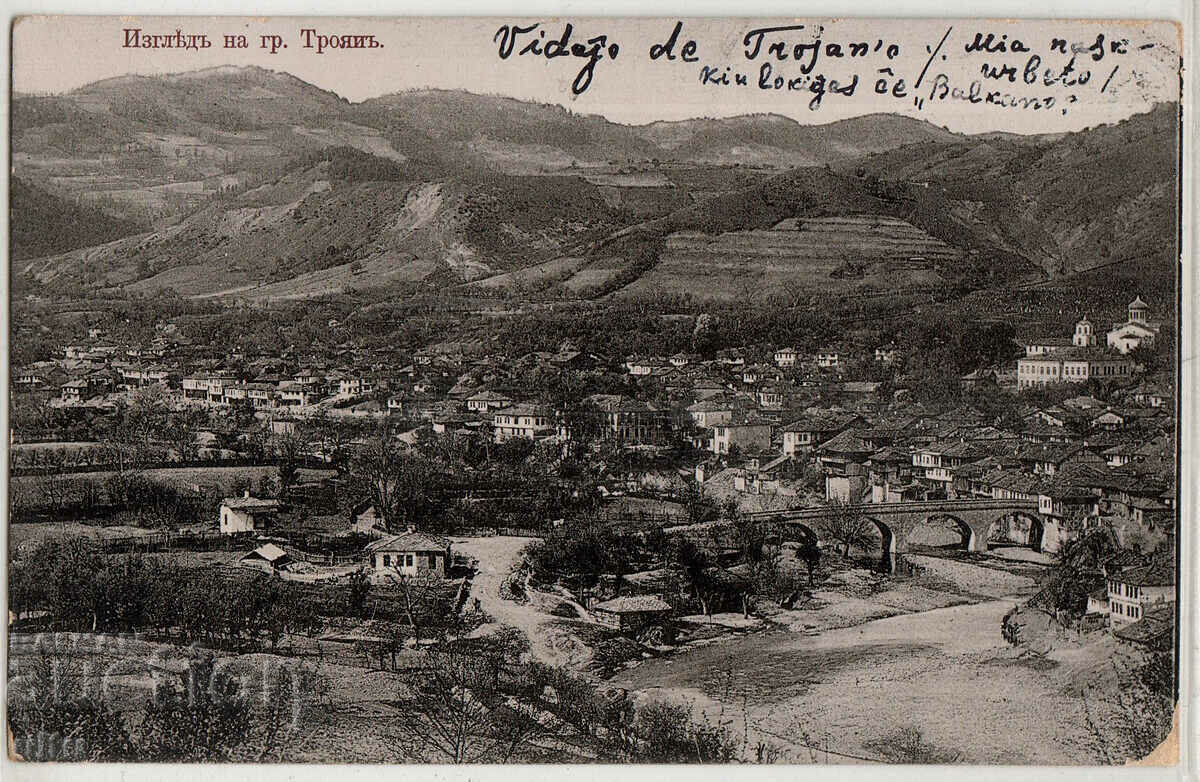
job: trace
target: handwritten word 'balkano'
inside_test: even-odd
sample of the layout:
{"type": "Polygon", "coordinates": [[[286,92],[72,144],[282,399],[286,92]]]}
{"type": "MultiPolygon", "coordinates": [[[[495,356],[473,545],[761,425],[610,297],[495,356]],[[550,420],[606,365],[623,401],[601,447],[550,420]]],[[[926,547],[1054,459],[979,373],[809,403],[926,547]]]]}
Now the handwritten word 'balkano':
{"type": "MultiPolygon", "coordinates": [[[[974,80],[966,87],[954,85],[947,74],[939,73],[934,76],[927,99],[932,102],[950,100],[962,101],[968,104],[980,104],[995,107],[1039,111],[1054,109],[1058,105],[1064,115],[1067,109],[1060,104],[1053,95],[1038,95],[1024,96],[998,90],[987,89],[980,80],[974,80]]],[[[1065,97],[1065,102],[1069,104],[1078,101],[1074,94],[1065,97]]]]}
{"type": "Polygon", "coordinates": [[[583,41],[571,42],[575,27],[570,23],[566,23],[560,36],[548,39],[539,22],[526,27],[506,24],[497,29],[492,41],[498,44],[498,54],[501,59],[508,59],[513,53],[520,37],[529,36],[516,56],[530,55],[545,57],[548,61],[566,56],[587,60],[572,82],[572,94],[579,95],[586,91],[592,82],[596,64],[606,56],[613,61],[617,58],[621,47],[615,42],[610,43],[606,34],[597,35],[583,41]]]}

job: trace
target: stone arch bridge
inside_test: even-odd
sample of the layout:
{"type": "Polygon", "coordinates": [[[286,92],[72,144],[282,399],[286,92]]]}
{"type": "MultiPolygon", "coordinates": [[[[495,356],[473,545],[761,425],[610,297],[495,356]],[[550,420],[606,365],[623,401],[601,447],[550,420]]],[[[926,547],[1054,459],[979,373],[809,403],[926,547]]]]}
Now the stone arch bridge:
{"type": "MultiPolygon", "coordinates": [[[[1038,551],[1042,548],[1047,523],[1039,513],[1037,500],[1001,499],[971,499],[967,500],[942,500],[873,504],[869,503],[852,506],[879,529],[890,566],[894,569],[897,555],[907,553],[909,533],[927,522],[948,519],[954,523],[969,551],[980,552],[988,550],[989,531],[994,524],[1010,518],[1025,518],[1031,525],[1029,544],[1038,551]]],[[[828,507],[819,506],[747,513],[746,518],[773,522],[819,540],[820,524],[836,512],[828,507]]]]}

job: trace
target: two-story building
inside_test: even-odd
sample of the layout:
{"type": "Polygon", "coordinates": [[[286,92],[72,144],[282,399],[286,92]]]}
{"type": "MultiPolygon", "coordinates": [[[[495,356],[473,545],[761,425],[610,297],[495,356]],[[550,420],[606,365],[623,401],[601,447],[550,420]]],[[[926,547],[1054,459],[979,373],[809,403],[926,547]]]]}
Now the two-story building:
{"type": "Polygon", "coordinates": [[[279,384],[278,391],[280,405],[290,407],[301,407],[313,404],[317,399],[313,387],[296,381],[286,382],[279,384]]]}
{"type": "Polygon", "coordinates": [[[84,402],[93,395],[93,386],[88,378],[77,378],[69,381],[61,386],[60,391],[60,398],[63,403],[70,404],[76,404],[84,402]]]}
{"type": "Polygon", "coordinates": [[[818,367],[828,369],[835,369],[841,366],[843,362],[843,357],[841,352],[834,348],[827,347],[819,350],[816,355],[816,363],[818,367]]]}
{"type": "Polygon", "coordinates": [[[1084,383],[1091,379],[1111,380],[1129,378],[1134,372],[1134,363],[1124,355],[1103,353],[1092,349],[1069,349],[1040,357],[1019,359],[1017,369],[1017,389],[1021,390],[1058,383],[1084,383]]]}
{"type": "Polygon", "coordinates": [[[486,413],[504,408],[512,405],[513,400],[505,394],[489,390],[481,390],[466,398],[466,409],[471,412],[486,413]]]}
{"type": "Polygon", "coordinates": [[[1174,563],[1164,559],[1150,564],[1124,569],[1107,577],[1107,586],[1111,627],[1116,628],[1140,620],[1149,608],[1175,601],[1176,592],[1174,563]]]}
{"type": "Polygon", "coordinates": [[[525,403],[514,405],[495,411],[492,417],[494,441],[498,443],[515,438],[539,439],[555,434],[554,415],[547,409],[537,405],[525,403]]]}
{"type": "Polygon", "coordinates": [[[741,451],[762,450],[770,447],[772,432],[772,424],[756,416],[747,416],[738,419],[726,421],[712,427],[711,452],[717,455],[727,454],[735,448],[741,451]]]}
{"type": "Polygon", "coordinates": [[[1090,321],[1085,317],[1076,323],[1075,330],[1069,347],[1054,347],[1033,352],[1033,346],[1026,344],[1027,356],[1017,361],[1017,389],[1021,390],[1058,383],[1084,383],[1091,379],[1112,380],[1130,377],[1134,370],[1134,363],[1122,354],[1102,351],[1097,346],[1096,335],[1090,321]]]}
{"type": "Polygon", "coordinates": [[[863,426],[867,423],[860,415],[848,414],[813,412],[793,421],[782,428],[782,454],[789,456],[795,456],[807,452],[841,432],[853,426],[863,426]]]}
{"type": "Polygon", "coordinates": [[[696,402],[686,409],[697,427],[708,428],[733,419],[735,407],[730,399],[711,398],[696,402]]]}
{"type": "Polygon", "coordinates": [[[876,347],[874,353],[874,360],[879,363],[888,364],[893,364],[899,359],[899,350],[895,343],[890,342],[883,345],[876,347]]]}
{"type": "Polygon", "coordinates": [[[596,407],[600,416],[599,429],[601,437],[623,444],[651,444],[664,442],[670,431],[670,413],[652,404],[620,395],[595,395],[587,399],[596,407]]]}

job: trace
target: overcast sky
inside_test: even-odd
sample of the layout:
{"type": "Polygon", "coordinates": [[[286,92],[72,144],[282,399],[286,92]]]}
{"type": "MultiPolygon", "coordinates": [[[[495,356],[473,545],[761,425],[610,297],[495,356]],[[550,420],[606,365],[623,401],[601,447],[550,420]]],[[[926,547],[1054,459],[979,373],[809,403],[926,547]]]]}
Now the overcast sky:
{"type": "MultiPolygon", "coordinates": [[[[429,18],[389,19],[32,17],[20,20],[13,30],[13,88],[20,93],[60,93],[113,75],[174,73],[221,65],[256,65],[283,71],[354,101],[403,90],[426,87],[460,89],[553,103],[627,124],[772,111],[805,123],[822,123],[875,112],[902,113],[964,132],[1065,132],[1125,118],[1160,101],[1178,99],[1179,30],[1174,24],[1157,22],[982,22],[978,20],[685,20],[674,61],[649,59],[650,45],[667,40],[676,19],[574,19],[573,43],[603,34],[620,48],[615,59],[606,56],[595,64],[590,86],[579,96],[572,95],[572,84],[587,60],[574,57],[499,56],[494,38],[501,25],[513,22],[528,26],[537,19],[429,18]],[[790,79],[805,76],[792,56],[795,45],[812,43],[819,28],[822,50],[809,79],[819,73],[843,83],[860,76],[853,97],[827,93],[817,111],[808,108],[813,92],[758,88],[761,64],[770,61],[773,74],[790,79]],[[941,73],[942,83],[968,93],[972,81],[1000,97],[1054,99],[1051,109],[1004,107],[954,98],[930,98],[941,73]],[[125,27],[156,34],[206,34],[213,47],[200,51],[123,47],[125,27]],[[1103,57],[1095,59],[1096,50],[1078,55],[1073,80],[1083,68],[1092,71],[1087,85],[1046,84],[1046,68],[1058,75],[1069,56],[1051,50],[1052,38],[1088,46],[1104,35],[1103,57]],[[303,47],[302,28],[329,35],[374,34],[383,48],[317,53],[303,47]],[[1031,52],[966,53],[965,49],[977,32],[1021,40],[1031,52]],[[748,75],[749,86],[705,86],[699,78],[703,65],[748,75]],[[767,35],[756,58],[746,58],[745,34],[754,28],[800,24],[806,29],[767,35]],[[869,42],[872,52],[863,58],[829,56],[824,46],[837,43],[846,51],[852,42],[869,42]],[[1015,81],[980,78],[983,64],[1015,67],[1015,81]],[[259,47],[259,35],[280,34],[289,47],[274,54],[259,47]],[[223,35],[247,35],[250,49],[223,49],[223,35]],[[1042,59],[1033,86],[1026,84],[1025,66],[1033,54],[1042,59]],[[696,40],[698,61],[686,64],[679,57],[686,41],[696,40]],[[782,62],[765,49],[774,40],[784,40],[788,59],[782,62]],[[888,78],[888,95],[875,94],[879,76],[888,78]],[[891,94],[899,77],[907,82],[903,97],[891,94]],[[1114,52],[1112,42],[1127,38],[1123,53],[1114,52]],[[898,47],[891,60],[886,55],[890,44],[898,47]],[[922,88],[912,87],[925,69],[922,88]]],[[[518,38],[517,49],[544,30],[547,40],[561,37],[564,20],[546,20],[532,33],[518,38]]]]}

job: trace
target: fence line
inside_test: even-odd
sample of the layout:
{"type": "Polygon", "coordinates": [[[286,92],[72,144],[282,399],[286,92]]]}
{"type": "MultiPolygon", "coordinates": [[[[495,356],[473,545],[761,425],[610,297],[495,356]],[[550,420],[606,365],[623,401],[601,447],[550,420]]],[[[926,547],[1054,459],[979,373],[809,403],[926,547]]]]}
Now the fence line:
{"type": "Polygon", "coordinates": [[[138,551],[169,551],[176,548],[186,548],[189,544],[194,545],[220,542],[225,550],[232,550],[236,543],[242,542],[241,538],[218,532],[166,532],[147,535],[133,535],[101,539],[99,543],[100,548],[107,553],[114,553],[138,551]]]}
{"type": "Polygon", "coordinates": [[[362,563],[364,559],[363,554],[344,555],[308,553],[288,546],[282,546],[283,550],[293,559],[312,564],[333,567],[362,563]]]}
{"type": "MultiPolygon", "coordinates": [[[[275,456],[261,459],[225,459],[170,461],[156,461],[140,465],[126,471],[132,474],[160,470],[210,468],[231,468],[244,467],[267,468],[277,467],[283,461],[275,456]]],[[[117,468],[118,462],[112,461],[102,461],[83,464],[10,464],[11,477],[26,477],[56,475],[118,472],[117,468]]],[[[334,465],[317,459],[307,458],[298,460],[298,466],[303,469],[324,470],[334,470],[334,465]]]]}

